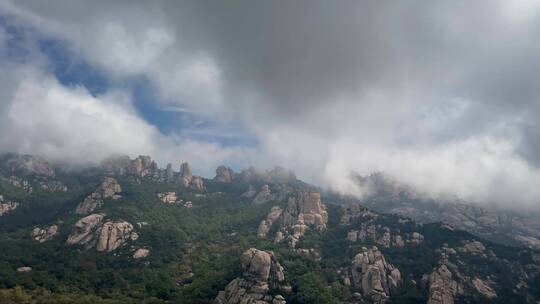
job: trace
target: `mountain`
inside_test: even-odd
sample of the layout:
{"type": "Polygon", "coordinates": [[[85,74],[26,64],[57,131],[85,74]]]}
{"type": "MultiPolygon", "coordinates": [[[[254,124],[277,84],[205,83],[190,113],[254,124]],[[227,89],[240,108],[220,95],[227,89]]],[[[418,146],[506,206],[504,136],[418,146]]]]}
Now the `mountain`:
{"type": "MultiPolygon", "coordinates": [[[[74,170],[66,169],[35,156],[8,154],[0,157],[0,249],[0,303],[259,303],[537,303],[540,299],[540,253],[528,247],[497,243],[445,223],[415,221],[408,216],[382,213],[368,208],[355,199],[330,193],[297,179],[294,173],[279,167],[264,172],[251,168],[238,172],[224,166],[218,167],[214,178],[197,177],[188,163],[181,164],[176,172],[171,164],[162,169],[148,156],[137,157],[115,156],[94,167],[74,170]]],[[[377,198],[380,202],[395,203],[381,195],[377,198]]]]}
{"type": "Polygon", "coordinates": [[[379,212],[395,214],[410,218],[420,222],[428,223],[437,222],[444,222],[458,229],[467,231],[478,236],[498,243],[519,246],[523,246],[533,249],[540,250],[540,214],[524,214],[487,206],[481,207],[456,198],[434,199],[420,194],[412,188],[380,173],[376,173],[364,177],[355,175],[359,186],[369,189],[369,195],[362,200],[363,204],[379,212]]]}

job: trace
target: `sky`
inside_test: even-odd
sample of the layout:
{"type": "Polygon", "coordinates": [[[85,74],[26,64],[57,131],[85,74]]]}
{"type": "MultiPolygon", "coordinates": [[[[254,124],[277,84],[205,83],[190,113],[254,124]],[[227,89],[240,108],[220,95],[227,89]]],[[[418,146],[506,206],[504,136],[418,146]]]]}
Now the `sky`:
{"type": "Polygon", "coordinates": [[[226,164],[237,170],[252,165],[263,168],[279,165],[294,170],[300,179],[346,193],[361,195],[364,191],[351,179],[351,171],[364,175],[379,171],[431,196],[455,195],[477,204],[490,204],[519,209],[540,209],[540,69],[540,2],[529,0],[455,1],[174,1],[0,1],[0,151],[36,154],[75,165],[96,162],[113,153],[151,155],[162,165],[189,161],[196,173],[211,177],[217,165],[226,164]]]}

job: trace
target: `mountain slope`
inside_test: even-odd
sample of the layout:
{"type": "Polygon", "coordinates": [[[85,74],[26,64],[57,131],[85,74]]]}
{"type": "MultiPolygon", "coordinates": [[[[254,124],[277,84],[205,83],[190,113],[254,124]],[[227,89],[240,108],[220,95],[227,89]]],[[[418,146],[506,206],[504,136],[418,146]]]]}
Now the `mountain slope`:
{"type": "Polygon", "coordinates": [[[320,195],[317,188],[297,180],[294,174],[281,168],[260,172],[252,168],[238,173],[221,166],[213,180],[193,176],[187,163],[177,173],[170,166],[162,170],[148,157],[133,159],[118,157],[107,160],[102,166],[76,171],[65,171],[41,159],[30,156],[8,155],[2,158],[0,192],[6,202],[16,202],[17,206],[0,216],[0,265],[0,302],[27,303],[138,303],[234,303],[249,297],[240,290],[251,290],[249,298],[260,303],[415,303],[422,302],[435,303],[464,302],[535,303],[540,297],[540,255],[529,249],[498,245],[442,224],[422,224],[394,215],[379,214],[338,196],[320,195]]]}

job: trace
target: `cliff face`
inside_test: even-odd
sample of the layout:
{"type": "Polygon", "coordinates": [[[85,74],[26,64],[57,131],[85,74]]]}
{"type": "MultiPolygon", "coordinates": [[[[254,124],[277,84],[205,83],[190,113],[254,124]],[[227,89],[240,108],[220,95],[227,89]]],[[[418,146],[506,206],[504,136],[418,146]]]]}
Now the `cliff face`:
{"type": "Polygon", "coordinates": [[[351,281],[354,287],[361,291],[364,296],[370,299],[375,303],[385,303],[390,297],[391,291],[397,288],[401,281],[401,274],[399,270],[392,265],[386,262],[384,255],[375,247],[368,249],[364,247],[361,252],[356,255],[352,263],[351,270],[351,281]]]}
{"type": "Polygon", "coordinates": [[[136,240],[139,235],[135,232],[132,224],[125,221],[119,221],[105,220],[106,214],[92,214],[79,220],[75,225],[73,231],[69,236],[67,240],[67,244],[72,245],[80,245],[87,249],[96,248],[97,251],[104,251],[108,252],[116,250],[130,240],[136,240]]]}
{"type": "Polygon", "coordinates": [[[325,207],[320,198],[320,193],[312,192],[300,192],[288,199],[287,207],[283,210],[277,206],[272,208],[265,220],[261,221],[258,231],[258,237],[265,237],[274,223],[279,222],[280,230],[275,237],[277,243],[286,238],[289,242],[291,248],[294,248],[299,240],[309,228],[319,231],[323,231],[326,227],[328,219],[328,214],[325,207]]]}

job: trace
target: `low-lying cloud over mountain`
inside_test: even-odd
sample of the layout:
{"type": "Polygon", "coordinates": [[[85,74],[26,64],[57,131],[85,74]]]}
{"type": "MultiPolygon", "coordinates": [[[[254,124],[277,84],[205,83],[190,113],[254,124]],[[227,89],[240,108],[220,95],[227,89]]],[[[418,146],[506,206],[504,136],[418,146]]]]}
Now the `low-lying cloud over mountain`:
{"type": "Polygon", "coordinates": [[[187,158],[208,175],[215,163],[226,162],[239,166],[279,164],[296,170],[299,176],[346,192],[361,193],[350,180],[350,171],[366,174],[380,170],[432,195],[451,194],[482,203],[496,203],[514,207],[540,207],[540,125],[540,91],[538,87],[540,36],[540,6],[536,1],[446,2],[343,1],[339,5],[325,1],[265,2],[242,1],[212,2],[103,2],[0,1],[0,40],[2,68],[11,73],[0,76],[2,131],[1,149],[44,154],[71,161],[81,156],[94,161],[109,152],[151,153],[163,161],[187,158]],[[89,92],[84,83],[73,86],[56,79],[58,66],[66,64],[50,56],[41,41],[56,41],[71,55],[97,71],[107,82],[100,93],[89,92]],[[180,111],[187,122],[171,132],[163,132],[163,125],[173,109],[180,111]],[[144,104],[160,109],[156,117],[146,117],[144,104]],[[142,99],[136,91],[142,80],[150,98],[142,99]],[[206,124],[214,123],[202,132],[183,132],[206,124]],[[230,129],[235,137],[252,139],[230,141],[230,129]],[[187,135],[205,133],[206,137],[187,135]]]}

